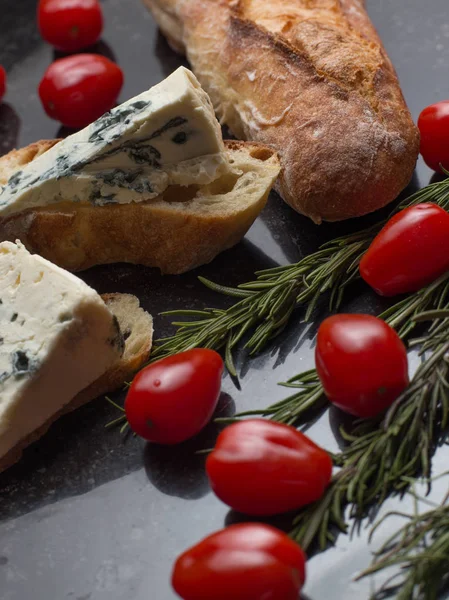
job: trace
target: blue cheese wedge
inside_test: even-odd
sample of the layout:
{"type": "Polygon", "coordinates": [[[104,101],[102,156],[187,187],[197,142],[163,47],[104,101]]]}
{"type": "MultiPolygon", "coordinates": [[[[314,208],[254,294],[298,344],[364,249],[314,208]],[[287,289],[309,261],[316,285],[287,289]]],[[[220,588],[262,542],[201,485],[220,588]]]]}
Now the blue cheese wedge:
{"type": "Polygon", "coordinates": [[[67,404],[82,390],[106,372],[123,354],[123,340],[116,320],[97,293],[78,278],[36,255],[31,255],[20,243],[2,242],[0,246],[0,459],[19,443],[30,435],[67,404]]]}
{"type": "Polygon", "coordinates": [[[159,195],[170,185],[207,185],[231,169],[218,124],[209,98],[191,71],[181,67],[166,79],[148,91],[128,101],[107,113],[88,127],[66,139],[13,175],[0,190],[0,218],[26,210],[65,201],[88,203],[99,206],[113,203],[122,204],[147,201],[159,195]]]}

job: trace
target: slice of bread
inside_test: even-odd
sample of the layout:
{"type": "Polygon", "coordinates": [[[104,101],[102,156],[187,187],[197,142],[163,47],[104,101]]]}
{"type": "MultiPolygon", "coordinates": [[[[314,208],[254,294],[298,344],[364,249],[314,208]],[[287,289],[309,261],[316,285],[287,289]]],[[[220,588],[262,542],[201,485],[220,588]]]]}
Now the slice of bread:
{"type": "Polygon", "coordinates": [[[126,380],[131,380],[134,375],[147,361],[151,350],[153,331],[153,321],[151,315],[141,308],[138,300],[135,296],[128,294],[106,294],[101,297],[116,317],[125,340],[124,352],[120,360],[97,380],[83,390],[67,405],[62,408],[30,435],[22,440],[4,456],[0,460],[0,472],[6,469],[19,460],[25,448],[45,434],[53,422],[63,415],[102,395],[110,392],[120,387],[126,380]]]}
{"type": "MultiPolygon", "coordinates": [[[[209,262],[219,253],[240,241],[265,205],[270,190],[280,172],[280,163],[275,151],[261,144],[227,141],[225,145],[233,168],[233,173],[227,174],[208,185],[183,187],[171,186],[162,194],[152,200],[129,204],[110,204],[103,206],[93,206],[88,203],[63,202],[25,211],[0,219],[0,241],[20,239],[29,251],[39,254],[61,267],[71,271],[79,271],[98,264],[126,262],[160,268],[163,273],[178,274],[209,262]]],[[[4,183],[22,166],[57,143],[57,140],[39,142],[0,158],[0,183],[4,183]]]]}

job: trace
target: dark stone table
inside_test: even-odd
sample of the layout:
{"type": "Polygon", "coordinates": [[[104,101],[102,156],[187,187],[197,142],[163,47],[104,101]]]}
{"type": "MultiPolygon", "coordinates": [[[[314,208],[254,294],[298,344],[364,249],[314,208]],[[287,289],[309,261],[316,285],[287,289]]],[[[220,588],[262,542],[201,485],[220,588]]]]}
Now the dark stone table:
{"type": "MultiPolygon", "coordinates": [[[[101,399],[60,420],[41,441],[28,449],[20,463],[0,476],[0,600],[173,600],[168,578],[174,558],[192,543],[236,518],[209,491],[201,457],[194,451],[212,446],[217,430],[212,424],[196,439],[177,448],[150,447],[134,437],[124,442],[116,430],[105,430],[105,423],[116,416],[114,408],[101,399]]],[[[256,269],[294,261],[317,248],[322,241],[366,223],[315,226],[292,211],[273,193],[268,206],[241,244],[220,256],[210,265],[180,277],[161,277],[155,270],[122,265],[93,268],[82,277],[100,292],[130,292],[137,295],[146,309],[157,315],[161,310],[182,307],[227,306],[228,300],[203,288],[195,278],[200,274],[231,285],[247,280],[256,269]]],[[[449,11],[447,0],[367,0],[368,8],[398,71],[406,97],[415,119],[425,105],[449,97],[449,11]]],[[[9,73],[9,91],[0,110],[0,154],[33,141],[65,134],[43,113],[37,94],[38,82],[53,56],[52,50],[40,40],[35,23],[35,0],[2,0],[0,20],[0,61],[9,73]]],[[[182,63],[158,33],[148,13],[137,0],[104,0],[106,27],[99,51],[114,56],[123,69],[127,80],[120,99],[127,99],[152,86],[182,63]]],[[[239,356],[240,389],[226,376],[218,412],[221,417],[246,408],[266,406],[286,395],[277,383],[313,365],[312,340],[317,325],[305,326],[299,312],[281,340],[250,362],[239,356]]],[[[352,583],[352,576],[369,563],[371,550],[382,540],[382,531],[369,549],[366,528],[357,536],[340,536],[335,548],[310,560],[305,594],[309,600],[361,600],[368,597],[372,582],[352,583]]],[[[307,431],[315,441],[332,450],[339,448],[335,436],[339,415],[332,411],[319,418],[307,431]]],[[[345,310],[378,312],[382,304],[361,284],[347,299],[345,310]]],[[[428,183],[431,173],[420,161],[411,189],[428,183]]],[[[156,334],[163,337],[170,329],[167,318],[155,317],[156,334]]],[[[446,469],[447,453],[442,449],[435,462],[437,471],[446,469]]],[[[442,495],[436,484],[435,498],[442,495]]],[[[398,505],[391,500],[385,509],[398,505]]],[[[401,508],[411,508],[407,499],[401,508]]],[[[398,524],[390,522],[387,531],[398,524]]]]}

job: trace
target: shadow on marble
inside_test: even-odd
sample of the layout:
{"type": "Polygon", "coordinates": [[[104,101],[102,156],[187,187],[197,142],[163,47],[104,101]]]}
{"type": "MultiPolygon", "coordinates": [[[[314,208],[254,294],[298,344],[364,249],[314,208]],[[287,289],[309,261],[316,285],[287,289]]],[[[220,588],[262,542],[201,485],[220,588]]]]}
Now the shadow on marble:
{"type": "Polygon", "coordinates": [[[257,517],[241,513],[231,509],[228,512],[225,518],[224,525],[226,528],[227,526],[249,522],[254,523],[263,523],[277,528],[288,534],[292,528],[292,522],[297,511],[293,511],[271,517],[257,517]]]}
{"type": "MultiPolygon", "coordinates": [[[[104,40],[100,39],[99,41],[92,45],[86,48],[81,49],[76,53],[87,54],[97,54],[102,56],[112,61],[113,62],[117,62],[117,58],[115,53],[110,45],[104,40]]],[[[55,60],[69,56],[70,56],[74,53],[69,53],[58,50],[53,50],[53,60],[55,60]]]]}
{"type": "MultiPolygon", "coordinates": [[[[44,436],[25,449],[22,458],[14,465],[0,475],[0,521],[14,518],[65,498],[83,494],[101,485],[120,478],[127,474],[142,468],[142,441],[131,436],[126,438],[120,434],[119,428],[105,429],[106,424],[117,417],[117,410],[103,398],[99,398],[72,412],[58,419],[44,436]]],[[[110,396],[120,405],[123,401],[123,393],[119,392],[110,396]]]]}
{"type": "Polygon", "coordinates": [[[21,120],[15,109],[8,103],[0,101],[0,156],[4,155],[17,147],[21,124],[21,120]]]}
{"type": "Polygon", "coordinates": [[[439,183],[447,179],[447,176],[443,175],[445,174],[438,173],[434,173],[431,177],[429,181],[429,184],[439,183]]]}
{"type": "Polygon", "coordinates": [[[344,438],[341,433],[342,428],[346,432],[350,433],[358,419],[329,403],[329,410],[328,414],[330,427],[339,448],[342,452],[348,445],[348,443],[344,438]]]}
{"type": "Polygon", "coordinates": [[[162,33],[158,30],[154,47],[154,54],[157,60],[160,64],[160,68],[166,77],[179,67],[184,66],[190,68],[186,58],[174,51],[169,45],[162,33]]]}
{"type": "Polygon", "coordinates": [[[222,393],[216,410],[211,421],[203,431],[192,439],[180,444],[172,446],[166,446],[148,443],[145,447],[143,457],[147,477],[156,488],[165,494],[189,500],[199,499],[211,492],[205,468],[206,454],[198,453],[213,448],[218,435],[225,425],[216,423],[213,419],[232,417],[235,413],[235,404],[232,398],[227,393],[222,393]]]}

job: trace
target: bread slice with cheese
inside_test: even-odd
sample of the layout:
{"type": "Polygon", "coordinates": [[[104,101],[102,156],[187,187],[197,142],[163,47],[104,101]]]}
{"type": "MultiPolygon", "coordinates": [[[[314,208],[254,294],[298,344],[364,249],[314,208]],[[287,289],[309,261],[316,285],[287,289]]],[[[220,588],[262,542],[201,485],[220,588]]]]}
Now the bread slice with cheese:
{"type": "MultiPolygon", "coordinates": [[[[163,273],[179,274],[209,262],[222,251],[233,246],[241,240],[264,206],[280,168],[276,152],[258,144],[228,141],[226,145],[230,162],[237,172],[227,174],[207,185],[170,186],[159,197],[145,202],[100,206],[68,201],[23,211],[0,220],[0,240],[21,240],[30,251],[35,252],[67,270],[78,271],[100,264],[126,262],[160,268],[163,273]]],[[[39,142],[0,159],[0,184],[3,177],[3,165],[7,163],[8,172],[16,160],[22,163],[24,154],[30,156],[32,152],[42,153],[52,142],[39,142]]]]}
{"type": "Polygon", "coordinates": [[[19,459],[24,448],[43,435],[58,417],[100,395],[112,391],[132,377],[148,358],[152,339],[152,318],[140,306],[136,297],[125,294],[112,294],[101,297],[81,280],[38,256],[29,254],[22,245],[4,242],[0,246],[0,472],[19,459]]]}
{"type": "Polygon", "coordinates": [[[279,158],[272,149],[256,143],[224,142],[209,99],[192,73],[182,67],[160,84],[111,111],[82,131],[62,141],[43,141],[0,158],[0,241],[20,239],[28,249],[71,271],[82,270],[97,264],[127,262],[159,267],[163,273],[181,273],[212,260],[219,252],[236,244],[244,235],[262,209],[280,170],[279,158]]]}
{"type": "Polygon", "coordinates": [[[93,399],[117,389],[125,382],[131,380],[136,372],[147,362],[151,351],[153,334],[153,317],[141,307],[138,298],[131,294],[117,293],[101,294],[102,299],[117,321],[123,338],[123,352],[120,358],[102,375],[88,386],[81,390],[69,404],[65,406],[64,413],[72,411],[93,399]]]}

